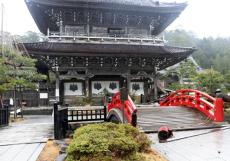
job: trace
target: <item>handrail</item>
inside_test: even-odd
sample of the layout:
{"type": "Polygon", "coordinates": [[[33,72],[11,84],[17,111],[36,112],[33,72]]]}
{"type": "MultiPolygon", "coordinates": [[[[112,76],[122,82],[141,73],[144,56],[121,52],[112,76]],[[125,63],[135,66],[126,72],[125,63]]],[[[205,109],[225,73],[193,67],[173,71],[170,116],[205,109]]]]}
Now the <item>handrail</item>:
{"type": "Polygon", "coordinates": [[[160,106],[185,106],[198,109],[199,111],[203,113],[212,120],[218,122],[223,122],[224,118],[223,105],[223,100],[220,98],[215,98],[211,96],[206,93],[197,90],[189,89],[183,89],[174,92],[167,97],[166,99],[160,102],[160,106]]]}
{"type": "Polygon", "coordinates": [[[83,41],[102,41],[100,42],[107,41],[124,42],[131,42],[129,41],[144,43],[145,43],[164,44],[165,40],[163,38],[152,36],[135,35],[131,34],[117,35],[116,34],[112,35],[108,34],[85,34],[67,35],[69,34],[60,35],[60,33],[52,33],[46,36],[51,40],[56,40],[61,41],[62,39],[65,40],[69,40],[78,41],[76,40],[83,41]]]}
{"type": "MultiPolygon", "coordinates": [[[[133,115],[135,115],[137,111],[137,109],[130,96],[128,96],[128,100],[124,101],[124,114],[128,122],[129,123],[133,125],[134,124],[135,124],[134,120],[133,119],[133,115]]],[[[122,111],[122,102],[120,98],[120,92],[119,92],[115,94],[112,99],[111,103],[108,104],[108,112],[110,112],[110,110],[115,109],[120,109],[118,110],[122,111]]]]}

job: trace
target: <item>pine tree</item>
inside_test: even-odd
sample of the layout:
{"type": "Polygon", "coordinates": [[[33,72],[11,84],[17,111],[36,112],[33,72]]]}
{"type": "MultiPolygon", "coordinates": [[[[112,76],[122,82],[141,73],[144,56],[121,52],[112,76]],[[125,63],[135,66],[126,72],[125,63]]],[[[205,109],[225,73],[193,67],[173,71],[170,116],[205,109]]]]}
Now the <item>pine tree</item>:
{"type": "Polygon", "coordinates": [[[12,49],[8,47],[4,47],[3,53],[4,53],[2,57],[0,57],[0,107],[3,107],[3,94],[5,91],[14,89],[17,86],[28,89],[35,89],[38,81],[46,79],[46,76],[38,73],[36,67],[35,68],[36,60],[33,59],[27,56],[25,56],[20,52],[14,49],[12,49]]]}

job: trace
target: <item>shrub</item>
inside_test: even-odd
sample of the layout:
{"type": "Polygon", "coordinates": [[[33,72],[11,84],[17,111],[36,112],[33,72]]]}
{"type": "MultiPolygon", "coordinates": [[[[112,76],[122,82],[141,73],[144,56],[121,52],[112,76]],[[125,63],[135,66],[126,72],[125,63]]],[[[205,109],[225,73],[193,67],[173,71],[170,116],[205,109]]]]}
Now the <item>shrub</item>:
{"type": "Polygon", "coordinates": [[[70,145],[67,150],[67,161],[75,161],[79,160],[84,161],[97,161],[126,160],[134,160],[132,161],[144,160],[144,159],[139,152],[147,151],[150,147],[151,142],[145,134],[140,132],[135,128],[129,125],[116,124],[110,123],[105,123],[99,124],[88,125],[80,128],[75,131],[72,143],[70,145]]]}
{"type": "Polygon", "coordinates": [[[92,105],[96,104],[95,103],[94,99],[93,101],[92,98],[86,97],[80,98],[82,97],[77,97],[74,102],[75,107],[76,106],[81,106],[92,105]]]}

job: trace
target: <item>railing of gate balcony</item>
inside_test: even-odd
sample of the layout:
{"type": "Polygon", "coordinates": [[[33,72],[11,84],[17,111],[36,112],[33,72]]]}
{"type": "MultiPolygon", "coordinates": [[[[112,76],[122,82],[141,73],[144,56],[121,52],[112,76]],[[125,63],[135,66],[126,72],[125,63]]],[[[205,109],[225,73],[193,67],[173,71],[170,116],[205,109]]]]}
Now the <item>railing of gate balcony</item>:
{"type": "Polygon", "coordinates": [[[165,43],[165,42],[164,38],[160,37],[150,36],[144,36],[140,34],[139,35],[129,34],[124,34],[120,35],[114,34],[78,34],[70,35],[66,34],[60,35],[60,33],[51,32],[47,37],[51,40],[49,41],[68,41],[68,40],[72,42],[72,41],[77,42],[77,41],[82,42],[82,41],[91,42],[97,41],[102,42],[115,42],[120,43],[118,42],[127,43],[146,43],[157,44],[161,45],[165,43]]]}

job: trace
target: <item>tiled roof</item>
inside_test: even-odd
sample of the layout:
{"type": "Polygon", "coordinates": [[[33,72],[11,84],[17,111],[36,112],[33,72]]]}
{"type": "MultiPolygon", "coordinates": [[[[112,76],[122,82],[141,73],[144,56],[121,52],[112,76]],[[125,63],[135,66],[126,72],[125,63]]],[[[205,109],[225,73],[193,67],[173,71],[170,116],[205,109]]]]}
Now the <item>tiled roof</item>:
{"type": "Polygon", "coordinates": [[[101,3],[112,4],[129,5],[135,6],[152,7],[172,7],[183,6],[187,4],[185,3],[175,3],[177,2],[171,3],[166,3],[160,2],[156,0],[24,0],[27,2],[33,2],[47,4],[61,4],[66,3],[64,4],[79,3],[95,3],[99,4],[101,3]]]}

